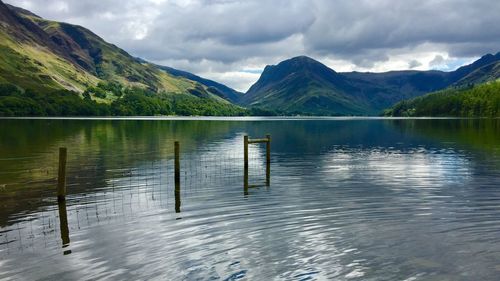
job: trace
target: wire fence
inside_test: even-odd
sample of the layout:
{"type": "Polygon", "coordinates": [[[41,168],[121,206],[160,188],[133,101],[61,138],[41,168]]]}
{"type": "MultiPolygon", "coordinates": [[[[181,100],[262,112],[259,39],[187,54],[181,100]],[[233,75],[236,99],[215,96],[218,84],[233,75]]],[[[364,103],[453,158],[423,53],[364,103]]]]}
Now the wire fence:
{"type": "MultiPolygon", "coordinates": [[[[244,189],[244,161],[243,148],[240,141],[232,142],[198,149],[180,150],[180,185],[179,192],[175,192],[174,174],[175,170],[174,156],[170,149],[141,152],[114,154],[79,152],[72,153],[69,147],[66,171],[66,201],[61,203],[57,201],[58,153],[46,153],[31,157],[0,159],[0,204],[3,208],[0,212],[0,256],[50,247],[65,246],[70,242],[68,232],[101,224],[105,224],[132,219],[146,212],[162,210],[180,212],[180,198],[187,199],[204,190],[238,186],[244,189]]],[[[266,183],[266,152],[262,146],[250,145],[248,152],[248,179],[253,183],[262,184],[266,183]]]]}

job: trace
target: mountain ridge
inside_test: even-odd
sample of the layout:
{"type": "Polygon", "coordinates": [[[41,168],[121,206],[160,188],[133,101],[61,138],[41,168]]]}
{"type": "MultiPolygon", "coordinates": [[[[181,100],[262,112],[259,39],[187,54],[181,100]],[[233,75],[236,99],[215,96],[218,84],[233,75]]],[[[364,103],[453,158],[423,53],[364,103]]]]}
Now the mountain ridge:
{"type": "Polygon", "coordinates": [[[495,55],[488,54],[469,65],[463,66],[454,71],[448,72],[433,70],[425,71],[407,70],[378,73],[364,72],[337,72],[318,61],[306,56],[300,56],[285,60],[275,65],[269,65],[265,67],[259,80],[252,86],[242,99],[242,105],[261,107],[265,109],[276,109],[291,113],[346,115],[376,115],[398,102],[450,87],[463,87],[469,84],[482,83],[500,78],[500,52],[495,55]]]}
{"type": "Polygon", "coordinates": [[[213,92],[213,93],[234,103],[239,103],[240,99],[242,98],[244,94],[218,82],[208,79],[204,78],[192,73],[167,66],[157,65],[159,64],[153,64],[158,68],[174,76],[183,77],[197,82],[209,87],[208,90],[213,92]]]}

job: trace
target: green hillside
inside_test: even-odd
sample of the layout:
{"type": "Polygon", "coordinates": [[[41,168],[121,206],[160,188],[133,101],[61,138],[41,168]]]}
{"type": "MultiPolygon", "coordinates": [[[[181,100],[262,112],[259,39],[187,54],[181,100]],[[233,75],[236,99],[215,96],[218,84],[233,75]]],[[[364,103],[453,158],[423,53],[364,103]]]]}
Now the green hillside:
{"type": "Polygon", "coordinates": [[[183,77],[190,80],[195,81],[207,87],[207,90],[212,93],[229,101],[237,104],[244,94],[215,81],[203,78],[188,72],[180,70],[175,69],[167,66],[155,65],[155,66],[171,75],[175,77],[183,77]]]}
{"type": "Polygon", "coordinates": [[[500,117],[500,80],[486,83],[466,88],[453,88],[430,94],[410,100],[400,102],[390,109],[386,110],[384,114],[387,116],[402,116],[415,117],[426,116],[449,117],[500,117]]]}
{"type": "Polygon", "coordinates": [[[361,99],[353,95],[345,94],[352,88],[345,81],[344,77],[322,64],[310,58],[302,56],[286,60],[275,66],[267,66],[264,70],[260,78],[249,90],[242,98],[242,104],[250,106],[268,109],[276,109],[291,114],[344,115],[360,115],[366,112],[367,104],[361,99]]]}
{"type": "Polygon", "coordinates": [[[0,2],[0,82],[8,82],[23,87],[32,89],[41,92],[47,92],[56,89],[65,89],[78,91],[82,91],[88,85],[97,83],[98,79],[92,75],[85,72],[79,66],[73,62],[72,58],[59,48],[41,28],[26,18],[18,15],[10,10],[7,6],[0,2]]]}
{"type": "Polygon", "coordinates": [[[0,104],[3,114],[11,116],[36,115],[67,115],[104,114],[143,115],[166,114],[199,115],[225,115],[242,114],[243,109],[230,103],[209,87],[187,78],[172,75],[151,64],[136,59],[123,50],[107,42],[87,29],[80,26],[46,20],[28,11],[4,4],[0,0],[0,81],[3,91],[0,95],[0,104]],[[140,111],[128,101],[130,95],[152,104],[157,104],[150,110],[140,111]],[[47,107],[43,100],[55,103],[71,103],[51,105],[51,107],[72,108],[71,110],[53,110],[47,107]],[[38,104],[42,110],[34,110],[30,103],[38,104]],[[87,107],[97,107],[92,110],[82,110],[87,107]],[[107,108],[100,106],[95,105],[106,104],[107,108]],[[74,107],[77,103],[83,105],[74,107]]]}

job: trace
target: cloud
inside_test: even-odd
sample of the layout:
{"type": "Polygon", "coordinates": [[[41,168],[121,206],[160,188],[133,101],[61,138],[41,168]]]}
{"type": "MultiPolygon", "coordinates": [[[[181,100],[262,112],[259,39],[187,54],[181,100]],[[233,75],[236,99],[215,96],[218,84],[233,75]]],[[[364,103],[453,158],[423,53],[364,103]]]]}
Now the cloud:
{"type": "Polygon", "coordinates": [[[246,90],[258,75],[249,76],[245,69],[263,69],[266,64],[274,64],[283,59],[298,55],[309,55],[340,71],[354,70],[367,71],[381,71],[393,69],[449,69],[457,63],[500,50],[500,24],[500,1],[492,0],[415,0],[401,1],[379,0],[355,0],[351,1],[333,0],[278,0],[274,1],[256,0],[99,0],[24,0],[20,1],[8,0],[12,4],[26,8],[46,18],[82,25],[134,55],[156,62],[161,62],[224,82],[240,90],[246,90]],[[440,65],[434,59],[440,56],[446,60],[440,65]]]}
{"type": "Polygon", "coordinates": [[[408,65],[410,69],[412,69],[422,66],[422,63],[418,62],[420,61],[415,60],[411,60],[408,65]]]}
{"type": "Polygon", "coordinates": [[[430,62],[430,66],[436,67],[434,66],[440,66],[444,64],[445,64],[446,60],[442,55],[436,55],[434,59],[430,62]]]}

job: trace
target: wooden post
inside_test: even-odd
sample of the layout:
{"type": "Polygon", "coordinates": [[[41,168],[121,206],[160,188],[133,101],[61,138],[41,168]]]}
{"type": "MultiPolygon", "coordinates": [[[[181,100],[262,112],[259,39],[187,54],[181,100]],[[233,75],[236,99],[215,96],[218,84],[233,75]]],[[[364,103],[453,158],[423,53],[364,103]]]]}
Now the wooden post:
{"type": "Polygon", "coordinates": [[[244,138],[244,194],[247,195],[248,195],[248,175],[249,165],[248,160],[249,162],[248,155],[248,135],[245,135],[244,138]]]}
{"type": "Polygon", "coordinates": [[[248,170],[248,146],[249,140],[248,135],[245,135],[244,138],[244,168],[247,173],[248,170]]]}
{"type": "Polygon", "coordinates": [[[266,135],[267,140],[266,147],[266,185],[269,186],[270,184],[270,173],[271,155],[271,137],[268,133],[268,135],[266,135]]]}
{"type": "Polygon", "coordinates": [[[176,213],[180,213],[180,207],[181,203],[180,196],[180,146],[178,141],[175,141],[174,145],[175,161],[174,165],[175,167],[174,175],[175,181],[175,188],[174,192],[175,198],[175,209],[176,213]]]}
{"type": "Polygon", "coordinates": [[[65,201],[66,195],[66,170],[67,154],[67,150],[65,147],[61,147],[60,149],[59,147],[59,159],[58,180],[58,186],[57,193],[58,201],[65,201]]]}

